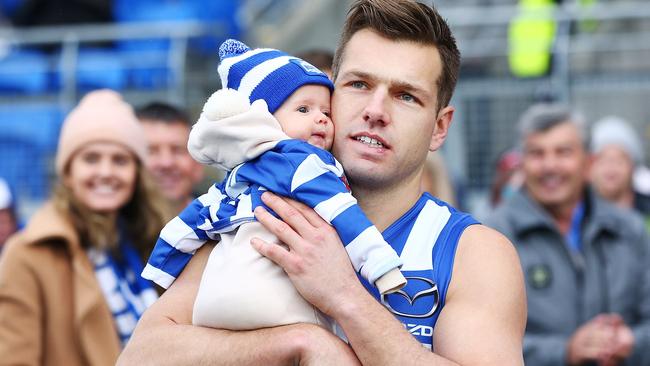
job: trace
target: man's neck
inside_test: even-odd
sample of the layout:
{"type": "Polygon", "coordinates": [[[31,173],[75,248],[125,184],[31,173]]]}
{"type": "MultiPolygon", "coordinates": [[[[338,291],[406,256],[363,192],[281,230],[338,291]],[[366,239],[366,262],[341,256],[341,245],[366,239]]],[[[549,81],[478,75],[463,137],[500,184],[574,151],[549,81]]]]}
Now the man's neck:
{"type": "Polygon", "coordinates": [[[579,199],[566,204],[550,207],[546,207],[547,212],[548,212],[555,223],[557,227],[562,234],[567,234],[571,227],[574,210],[575,210],[580,201],[579,199]]]}
{"type": "Polygon", "coordinates": [[[408,211],[417,201],[421,195],[419,181],[419,180],[408,183],[404,183],[380,189],[364,189],[364,187],[353,186],[352,192],[357,199],[359,205],[370,220],[378,229],[379,231],[383,231],[408,211]]]}

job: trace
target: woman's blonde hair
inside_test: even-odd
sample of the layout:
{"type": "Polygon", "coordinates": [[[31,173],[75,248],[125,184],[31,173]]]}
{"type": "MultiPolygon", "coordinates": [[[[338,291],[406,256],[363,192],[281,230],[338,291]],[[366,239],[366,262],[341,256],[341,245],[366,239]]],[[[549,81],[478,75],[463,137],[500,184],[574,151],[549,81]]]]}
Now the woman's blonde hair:
{"type": "Polygon", "coordinates": [[[422,190],[428,192],[432,195],[454,206],[456,205],[456,195],[453,186],[452,181],[444,160],[439,151],[428,153],[426,161],[423,167],[422,181],[421,185],[422,190]]]}
{"type": "MultiPolygon", "coordinates": [[[[132,198],[119,210],[118,218],[124,223],[127,234],[132,243],[143,259],[147,257],[154,245],[161,229],[171,216],[171,209],[168,203],[159,193],[149,173],[138,160],[137,165],[137,177],[132,198]]],[[[53,191],[52,201],[58,210],[69,217],[80,239],[81,245],[86,248],[106,249],[117,255],[118,237],[119,232],[116,221],[107,215],[102,213],[92,211],[75,197],[71,189],[64,184],[60,179],[53,191]]]]}

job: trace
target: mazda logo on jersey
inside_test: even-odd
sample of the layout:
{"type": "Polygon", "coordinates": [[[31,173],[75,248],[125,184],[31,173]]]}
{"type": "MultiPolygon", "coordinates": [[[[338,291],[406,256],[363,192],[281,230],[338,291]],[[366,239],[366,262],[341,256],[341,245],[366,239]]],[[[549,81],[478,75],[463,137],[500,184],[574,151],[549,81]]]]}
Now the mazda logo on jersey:
{"type": "Polygon", "coordinates": [[[394,293],[382,295],[381,302],[389,311],[398,316],[414,318],[427,318],[434,314],[439,305],[440,297],[437,285],[435,282],[428,278],[416,276],[404,276],[408,281],[407,285],[402,289],[394,293]]]}

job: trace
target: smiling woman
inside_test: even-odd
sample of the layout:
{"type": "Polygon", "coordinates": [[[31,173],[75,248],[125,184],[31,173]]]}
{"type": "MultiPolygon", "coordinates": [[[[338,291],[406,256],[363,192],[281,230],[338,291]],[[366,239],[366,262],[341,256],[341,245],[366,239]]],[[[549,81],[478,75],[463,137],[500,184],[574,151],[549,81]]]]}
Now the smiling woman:
{"type": "Polygon", "coordinates": [[[93,142],[83,147],[76,153],[71,161],[68,174],[64,177],[65,185],[71,189],[75,197],[92,211],[113,215],[131,199],[136,181],[137,161],[127,148],[113,142],[93,142]]]}
{"type": "Polygon", "coordinates": [[[11,364],[76,365],[113,365],[123,345],[129,339],[137,321],[145,309],[158,297],[151,284],[138,276],[143,267],[142,258],[149,253],[166,218],[166,210],[143,166],[146,156],[146,143],[142,129],[129,105],[115,92],[103,90],[89,93],[67,117],[62,128],[56,159],[56,170],[59,179],[51,200],[33,216],[26,229],[9,240],[0,267],[0,359],[11,364]]]}

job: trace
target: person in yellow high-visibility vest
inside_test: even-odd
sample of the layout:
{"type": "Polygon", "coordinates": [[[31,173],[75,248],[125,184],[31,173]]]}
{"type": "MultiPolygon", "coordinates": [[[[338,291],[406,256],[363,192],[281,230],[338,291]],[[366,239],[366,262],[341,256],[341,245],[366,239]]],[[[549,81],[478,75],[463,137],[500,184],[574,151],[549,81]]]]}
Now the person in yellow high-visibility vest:
{"type": "MultiPolygon", "coordinates": [[[[509,25],[508,34],[509,50],[508,57],[510,69],[513,75],[524,78],[529,77],[537,77],[546,75],[550,70],[553,51],[553,44],[556,38],[557,24],[554,15],[557,5],[562,0],[519,0],[519,14],[512,19],[509,25]]],[[[593,32],[599,24],[596,20],[586,17],[577,23],[578,30],[582,32],[593,32]]],[[[581,10],[586,11],[595,4],[596,0],[576,0],[581,10]]]]}
{"type": "Polygon", "coordinates": [[[508,31],[509,51],[508,57],[510,69],[513,75],[520,77],[534,77],[543,76],[548,73],[550,67],[552,48],[556,33],[556,23],[553,13],[556,7],[555,0],[519,0],[520,13],[510,22],[508,31]]]}

